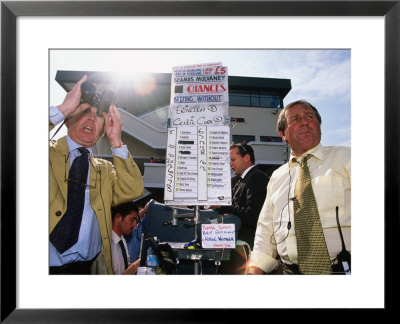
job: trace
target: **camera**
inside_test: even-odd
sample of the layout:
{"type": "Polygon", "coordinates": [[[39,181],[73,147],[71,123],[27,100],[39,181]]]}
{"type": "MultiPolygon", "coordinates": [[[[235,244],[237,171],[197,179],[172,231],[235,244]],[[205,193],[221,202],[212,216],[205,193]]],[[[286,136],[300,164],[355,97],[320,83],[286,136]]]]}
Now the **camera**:
{"type": "Polygon", "coordinates": [[[113,102],[114,98],[114,91],[107,89],[103,91],[97,91],[96,85],[90,81],[86,81],[81,84],[81,96],[80,103],[87,103],[97,108],[97,116],[101,117],[103,111],[108,113],[109,105],[113,102]]]}

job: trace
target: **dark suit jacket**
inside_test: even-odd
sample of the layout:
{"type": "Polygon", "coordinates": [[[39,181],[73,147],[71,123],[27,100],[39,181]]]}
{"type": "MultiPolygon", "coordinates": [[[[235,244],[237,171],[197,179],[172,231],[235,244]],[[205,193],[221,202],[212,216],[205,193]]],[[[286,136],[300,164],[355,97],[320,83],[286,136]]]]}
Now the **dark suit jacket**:
{"type": "Polygon", "coordinates": [[[249,171],[242,180],[240,176],[236,176],[232,181],[232,206],[221,206],[218,213],[223,214],[228,213],[236,215],[241,219],[241,227],[238,234],[238,239],[245,241],[253,248],[254,238],[259,215],[266,197],[267,185],[270,178],[256,165],[249,171]]]}

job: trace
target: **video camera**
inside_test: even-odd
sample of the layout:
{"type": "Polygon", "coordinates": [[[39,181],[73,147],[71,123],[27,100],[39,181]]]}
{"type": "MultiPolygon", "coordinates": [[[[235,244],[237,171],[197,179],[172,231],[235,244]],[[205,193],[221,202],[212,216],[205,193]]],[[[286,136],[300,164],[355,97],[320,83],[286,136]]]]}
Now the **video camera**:
{"type": "Polygon", "coordinates": [[[103,111],[107,113],[110,105],[114,99],[114,91],[108,89],[101,91],[97,91],[96,85],[90,81],[86,81],[81,84],[81,96],[80,103],[87,103],[97,108],[97,116],[101,117],[103,111]]]}

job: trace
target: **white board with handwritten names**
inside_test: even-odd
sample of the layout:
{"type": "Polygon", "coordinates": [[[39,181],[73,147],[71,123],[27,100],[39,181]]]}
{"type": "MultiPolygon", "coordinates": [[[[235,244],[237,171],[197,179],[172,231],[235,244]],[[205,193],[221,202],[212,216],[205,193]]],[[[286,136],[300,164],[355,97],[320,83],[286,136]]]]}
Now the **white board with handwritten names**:
{"type": "Polygon", "coordinates": [[[168,133],[166,156],[166,168],[164,198],[166,205],[231,205],[231,181],[229,147],[230,143],[230,134],[228,109],[229,104],[227,68],[218,63],[211,63],[176,67],[173,68],[171,87],[171,99],[168,120],[168,133]]]}

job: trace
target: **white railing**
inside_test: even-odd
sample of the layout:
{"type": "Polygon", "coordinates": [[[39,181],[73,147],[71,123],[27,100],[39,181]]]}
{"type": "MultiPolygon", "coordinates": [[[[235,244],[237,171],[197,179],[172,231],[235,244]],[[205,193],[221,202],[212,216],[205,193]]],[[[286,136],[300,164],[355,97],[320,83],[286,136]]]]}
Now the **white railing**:
{"type": "Polygon", "coordinates": [[[141,118],[137,117],[122,109],[119,109],[123,126],[122,130],[131,136],[139,140],[154,149],[166,149],[167,137],[167,128],[158,128],[154,126],[149,123],[142,120],[141,118]]]}

